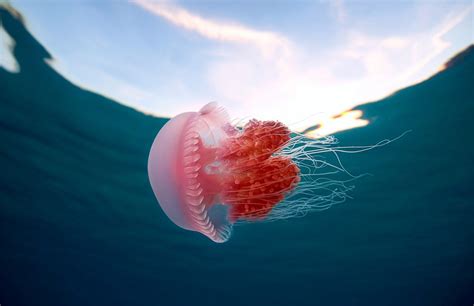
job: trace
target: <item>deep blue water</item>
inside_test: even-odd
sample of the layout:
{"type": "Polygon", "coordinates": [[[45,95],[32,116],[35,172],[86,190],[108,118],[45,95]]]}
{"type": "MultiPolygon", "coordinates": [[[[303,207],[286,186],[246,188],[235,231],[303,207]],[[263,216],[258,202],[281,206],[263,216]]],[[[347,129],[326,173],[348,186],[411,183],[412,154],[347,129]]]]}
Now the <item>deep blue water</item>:
{"type": "Polygon", "coordinates": [[[25,305],[368,305],[472,305],[474,301],[474,210],[472,120],[474,112],[474,54],[472,47],[456,59],[449,68],[422,83],[400,91],[381,101],[360,107],[372,124],[336,135],[343,144],[372,144],[384,138],[393,138],[408,130],[413,131],[392,144],[363,154],[344,156],[345,166],[352,172],[373,174],[357,181],[351,200],[325,211],[313,213],[302,218],[270,223],[257,223],[236,227],[230,242],[217,245],[201,235],[181,230],[168,220],[157,204],[148,182],[146,167],[148,150],[156,134],[166,120],[145,115],[70,83],[43,61],[52,55],[32,37],[20,21],[1,7],[0,14],[4,28],[16,42],[14,53],[22,72],[14,74],[0,68],[0,302],[2,306],[25,305]]]}

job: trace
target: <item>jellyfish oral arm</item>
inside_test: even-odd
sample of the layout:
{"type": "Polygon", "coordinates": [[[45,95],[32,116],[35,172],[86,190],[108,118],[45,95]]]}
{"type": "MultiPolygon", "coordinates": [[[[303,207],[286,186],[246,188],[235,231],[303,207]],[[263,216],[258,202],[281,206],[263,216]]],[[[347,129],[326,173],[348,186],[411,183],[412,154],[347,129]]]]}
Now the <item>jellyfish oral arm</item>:
{"type": "Polygon", "coordinates": [[[299,169],[290,158],[279,156],[273,156],[290,140],[290,132],[281,122],[252,120],[244,126],[242,131],[227,139],[217,154],[217,158],[223,165],[223,182],[222,198],[224,203],[230,206],[229,221],[234,222],[240,219],[254,220],[263,219],[295,186],[299,181],[299,169]]]}

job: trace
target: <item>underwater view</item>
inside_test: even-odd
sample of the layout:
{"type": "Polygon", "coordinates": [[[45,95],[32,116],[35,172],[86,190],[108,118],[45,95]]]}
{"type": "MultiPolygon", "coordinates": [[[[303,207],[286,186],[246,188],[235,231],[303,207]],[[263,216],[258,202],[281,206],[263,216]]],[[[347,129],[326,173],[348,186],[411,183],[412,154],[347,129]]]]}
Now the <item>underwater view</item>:
{"type": "MultiPolygon", "coordinates": [[[[35,36],[47,28],[31,10],[36,4],[14,3],[0,2],[2,45],[0,67],[0,306],[35,305],[372,305],[472,305],[474,301],[474,153],[472,117],[474,113],[474,46],[472,42],[472,2],[461,18],[470,19],[470,40],[451,54],[433,74],[408,84],[386,81],[398,89],[389,91],[372,78],[366,79],[383,97],[359,96],[363,102],[345,105],[323,120],[313,120],[319,109],[298,109],[298,102],[272,100],[272,91],[248,97],[268,98],[267,111],[251,103],[235,104],[224,93],[202,100],[207,91],[196,89],[196,100],[180,105],[194,85],[175,95],[177,100],[167,99],[167,90],[175,90],[182,85],[169,85],[156,69],[156,91],[163,90],[163,107],[139,104],[151,97],[132,90],[124,92],[107,78],[95,79],[100,72],[90,72],[95,87],[87,85],[73,61],[57,59],[51,50],[65,50],[74,38],[64,31],[59,48],[53,34],[35,36]],[[188,117],[195,121],[184,128],[181,120],[188,117]],[[183,150],[186,160],[175,169],[183,150]],[[215,96],[225,100],[211,104],[215,96]],[[303,121],[302,129],[291,123],[303,121]],[[188,194],[178,194],[186,186],[188,194]]],[[[187,11],[176,11],[179,18],[170,23],[196,28],[199,34],[232,42],[232,36],[209,30],[214,24],[203,19],[184,22],[187,11]]],[[[174,16],[156,2],[132,1],[170,21],[174,16]]],[[[176,70],[176,78],[188,73],[175,62],[157,63],[150,59],[150,68],[162,63],[164,74],[176,70]]],[[[266,37],[245,28],[237,37],[256,37],[256,41],[282,40],[265,32],[266,37]]],[[[136,59],[106,69],[126,75],[136,59]]],[[[240,71],[233,66],[215,76],[236,75],[229,83],[239,83],[240,71]]],[[[127,7],[117,3],[115,12],[124,18],[127,7]]],[[[202,2],[203,14],[212,12],[212,3],[202,2]]],[[[166,47],[169,31],[155,39],[166,47]]],[[[68,6],[58,1],[53,16],[68,6]]],[[[69,54],[92,52],[93,46],[69,54]]],[[[285,63],[282,71],[295,71],[285,63]]],[[[127,82],[139,82],[132,74],[127,82]]],[[[183,35],[195,44],[197,38],[183,35]]],[[[276,65],[271,51],[268,60],[276,65]]],[[[189,2],[190,9],[201,2],[189,2]]],[[[353,83],[365,90],[365,83],[353,83]]],[[[132,54],[133,46],[123,45],[132,54]]],[[[257,18],[249,12],[248,20],[257,18]]]]}

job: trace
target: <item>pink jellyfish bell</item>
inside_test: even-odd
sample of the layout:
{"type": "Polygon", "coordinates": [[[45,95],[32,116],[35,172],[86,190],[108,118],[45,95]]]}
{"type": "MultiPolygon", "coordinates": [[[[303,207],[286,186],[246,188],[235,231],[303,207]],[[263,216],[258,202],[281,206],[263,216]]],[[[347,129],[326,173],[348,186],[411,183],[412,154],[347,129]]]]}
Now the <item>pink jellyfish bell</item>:
{"type": "Polygon", "coordinates": [[[148,163],[148,172],[151,185],[155,195],[164,212],[175,224],[185,229],[202,233],[215,242],[226,242],[232,233],[232,225],[239,220],[255,221],[264,219],[269,213],[300,182],[299,167],[286,154],[276,154],[290,142],[290,130],[280,122],[251,120],[242,128],[232,126],[224,109],[210,102],[198,112],[187,112],[172,118],[159,132],[151,147],[148,163]]]}

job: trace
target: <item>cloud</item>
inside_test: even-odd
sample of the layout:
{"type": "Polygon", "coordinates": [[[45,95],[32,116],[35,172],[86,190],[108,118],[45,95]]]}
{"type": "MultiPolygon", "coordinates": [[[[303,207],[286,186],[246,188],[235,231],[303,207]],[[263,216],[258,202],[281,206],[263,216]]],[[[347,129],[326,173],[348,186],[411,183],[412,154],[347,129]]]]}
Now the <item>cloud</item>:
{"type": "Polygon", "coordinates": [[[450,32],[471,14],[473,8],[472,6],[468,6],[457,12],[454,12],[448,15],[446,19],[438,26],[434,33],[427,37],[430,37],[429,41],[425,41],[419,37],[416,37],[413,43],[412,53],[417,53],[418,57],[416,62],[401,78],[406,79],[416,74],[440,54],[451,46],[451,43],[443,37],[450,32]],[[429,50],[425,49],[429,48],[429,50]]]}
{"type": "Polygon", "coordinates": [[[184,29],[191,31],[209,39],[224,42],[240,44],[247,44],[255,46],[263,53],[265,57],[269,57],[278,52],[289,53],[290,45],[289,40],[283,36],[279,34],[267,31],[261,31],[249,28],[241,25],[207,19],[192,13],[180,7],[167,3],[153,2],[146,0],[132,0],[132,2],[143,8],[151,13],[163,18],[175,25],[184,29]]]}
{"type": "Polygon", "coordinates": [[[421,81],[436,71],[436,69],[430,69],[429,65],[453,44],[444,37],[449,33],[472,13],[472,5],[458,10],[448,13],[445,19],[432,30],[421,32],[415,32],[404,36],[376,37],[354,30],[349,30],[349,38],[345,47],[341,52],[342,57],[354,59],[362,62],[365,68],[367,78],[377,78],[382,81],[388,81],[397,86],[392,89],[403,87],[421,81]]]}
{"type": "MultiPolygon", "coordinates": [[[[212,54],[219,54],[210,58],[202,79],[211,89],[210,100],[216,100],[228,107],[234,116],[248,118],[250,114],[262,119],[277,119],[298,130],[303,130],[309,126],[319,124],[320,128],[310,135],[326,135],[338,131],[368,124],[359,112],[346,111],[358,105],[382,98],[398,89],[414,83],[419,80],[419,75],[427,77],[426,67],[451,44],[443,38],[458,25],[470,14],[472,6],[451,14],[434,30],[419,31],[401,35],[379,36],[360,31],[354,26],[343,25],[343,42],[337,46],[329,46],[328,52],[322,53],[317,50],[304,49],[279,33],[258,30],[239,24],[208,19],[197,15],[175,5],[149,2],[144,0],[134,0],[136,4],[182,29],[193,32],[207,39],[222,42],[212,54]],[[313,120],[305,126],[292,124],[308,117],[313,120]]],[[[334,1],[330,3],[340,23],[348,23],[348,17],[344,2],[334,1]]]]}

